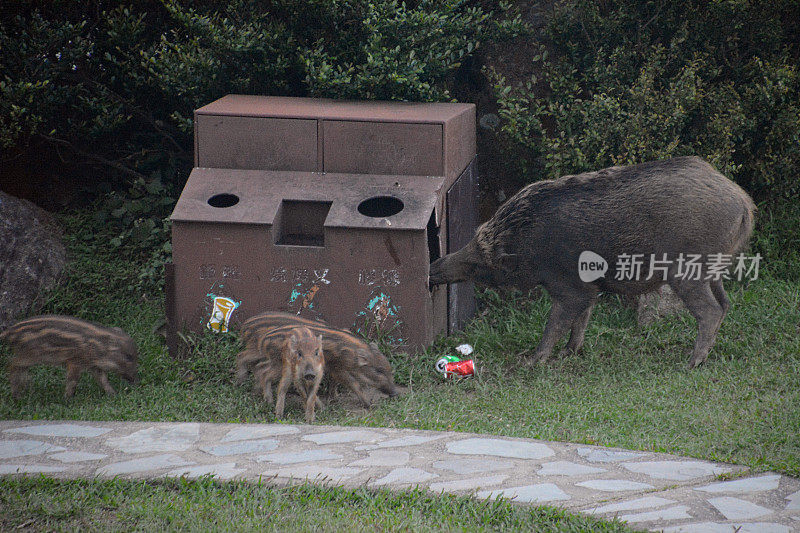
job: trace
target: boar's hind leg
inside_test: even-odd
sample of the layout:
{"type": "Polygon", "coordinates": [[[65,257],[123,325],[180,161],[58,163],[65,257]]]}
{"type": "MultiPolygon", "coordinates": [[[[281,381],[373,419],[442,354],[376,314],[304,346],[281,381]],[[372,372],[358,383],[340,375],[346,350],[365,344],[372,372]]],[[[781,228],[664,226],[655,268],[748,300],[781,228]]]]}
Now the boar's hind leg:
{"type": "Polygon", "coordinates": [[[571,294],[567,296],[556,293],[551,293],[552,305],[546,326],[536,351],[529,361],[530,363],[543,362],[549,358],[556,343],[561,339],[568,328],[573,328],[568,349],[579,348],[582,343],[584,333],[591,311],[593,299],[582,295],[571,294]]]}
{"type": "Polygon", "coordinates": [[[721,307],[723,312],[723,319],[730,306],[730,302],[724,289],[722,280],[720,278],[719,280],[711,281],[710,287],[714,296],[721,307]]]}
{"type": "Polygon", "coordinates": [[[108,381],[107,373],[99,369],[91,369],[92,374],[96,380],[107,394],[111,396],[116,395],[116,391],[113,388],[108,381]]]}
{"type": "Polygon", "coordinates": [[[694,368],[705,361],[714,342],[723,317],[729,303],[720,283],[715,289],[708,281],[686,280],[676,280],[670,281],[670,286],[683,302],[698,322],[698,335],[695,342],[692,356],[689,363],[689,368],[694,368]],[[725,299],[720,301],[720,297],[725,299]]]}
{"type": "Polygon", "coordinates": [[[595,302],[592,300],[578,317],[573,321],[569,340],[564,350],[565,352],[572,353],[577,353],[581,350],[584,341],[585,333],[591,314],[595,302]]]}

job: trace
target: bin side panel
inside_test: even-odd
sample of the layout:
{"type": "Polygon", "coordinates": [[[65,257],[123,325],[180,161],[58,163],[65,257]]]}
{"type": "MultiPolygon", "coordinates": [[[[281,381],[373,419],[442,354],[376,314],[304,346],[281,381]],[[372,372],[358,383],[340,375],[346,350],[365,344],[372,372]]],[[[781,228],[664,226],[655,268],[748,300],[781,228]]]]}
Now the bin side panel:
{"type": "Polygon", "coordinates": [[[318,167],[317,120],[207,115],[197,115],[196,132],[196,162],[199,167],[244,169],[251,170],[276,170],[321,171],[318,167]]]}
{"type": "MultiPolygon", "coordinates": [[[[446,220],[447,230],[447,253],[452,253],[458,250],[468,243],[474,236],[477,225],[477,206],[478,184],[475,158],[448,191],[447,196],[446,220]]],[[[476,304],[474,294],[474,284],[470,282],[452,284],[449,286],[448,321],[448,333],[453,333],[463,328],[466,323],[475,314],[476,304]]]]}
{"type": "Polygon", "coordinates": [[[175,266],[175,326],[180,330],[201,331],[208,328],[214,312],[224,312],[228,329],[236,329],[246,317],[263,309],[269,298],[262,289],[270,272],[265,269],[268,245],[272,242],[269,226],[249,224],[179,222],[175,221],[173,225],[173,258],[175,266]]]}
{"type": "Polygon", "coordinates": [[[324,171],[336,173],[426,175],[433,176],[440,176],[444,173],[442,124],[389,123],[324,120],[323,125],[323,148],[324,171]]]}
{"type": "Polygon", "coordinates": [[[381,337],[401,350],[410,351],[429,345],[434,337],[433,300],[427,288],[427,245],[424,231],[381,231],[346,228],[328,228],[326,236],[326,248],[330,242],[331,285],[319,291],[320,306],[327,321],[336,326],[353,330],[373,339],[381,337]]]}
{"type": "Polygon", "coordinates": [[[445,175],[450,182],[456,179],[467,167],[474,158],[476,153],[476,111],[475,106],[471,106],[462,113],[449,120],[445,128],[445,175]]]}
{"type": "Polygon", "coordinates": [[[404,231],[344,228],[326,228],[325,247],[274,245],[269,225],[184,222],[176,222],[173,226],[173,250],[175,265],[175,324],[178,330],[200,331],[212,328],[214,313],[229,313],[228,329],[235,330],[250,316],[266,310],[281,310],[307,317],[324,319],[331,325],[359,332],[371,338],[382,337],[401,350],[410,351],[429,345],[437,332],[433,313],[435,295],[428,290],[427,244],[424,231],[404,231]]]}

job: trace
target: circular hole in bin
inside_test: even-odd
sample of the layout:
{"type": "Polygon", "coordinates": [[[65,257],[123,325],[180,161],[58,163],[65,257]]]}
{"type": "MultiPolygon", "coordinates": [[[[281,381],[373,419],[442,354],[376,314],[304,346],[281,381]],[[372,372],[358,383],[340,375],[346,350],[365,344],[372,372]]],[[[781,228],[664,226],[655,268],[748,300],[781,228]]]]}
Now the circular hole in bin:
{"type": "Polygon", "coordinates": [[[390,196],[378,196],[362,201],[358,206],[358,211],[363,215],[376,218],[387,217],[394,215],[403,210],[404,206],[403,202],[398,198],[390,196]]]}
{"type": "Polygon", "coordinates": [[[239,202],[239,197],[233,194],[225,193],[215,195],[208,199],[208,204],[216,208],[224,208],[231,207],[235,205],[239,202]]]}

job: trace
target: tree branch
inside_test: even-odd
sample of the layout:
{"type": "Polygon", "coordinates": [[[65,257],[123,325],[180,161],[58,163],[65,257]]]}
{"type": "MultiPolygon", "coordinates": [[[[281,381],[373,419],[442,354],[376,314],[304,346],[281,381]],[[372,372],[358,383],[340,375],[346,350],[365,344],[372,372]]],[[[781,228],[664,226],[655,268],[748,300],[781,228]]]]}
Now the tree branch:
{"type": "Polygon", "coordinates": [[[67,148],[77,155],[81,156],[94,163],[110,167],[130,176],[147,180],[147,176],[123,165],[118,162],[108,159],[99,155],[86,152],[78,148],[72,143],[66,140],[42,134],[37,135],[57,147],[63,147],[67,148]]]}

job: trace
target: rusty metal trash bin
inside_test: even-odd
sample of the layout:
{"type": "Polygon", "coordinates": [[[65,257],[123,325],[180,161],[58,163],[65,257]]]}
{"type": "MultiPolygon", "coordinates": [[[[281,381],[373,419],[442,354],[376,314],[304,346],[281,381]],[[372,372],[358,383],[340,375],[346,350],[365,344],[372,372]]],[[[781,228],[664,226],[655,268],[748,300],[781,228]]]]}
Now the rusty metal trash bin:
{"type": "Polygon", "coordinates": [[[195,112],[195,167],[173,213],[173,265],[167,269],[167,328],[174,333],[177,329],[227,331],[254,314],[271,308],[324,319],[332,325],[387,339],[401,349],[413,350],[430,344],[437,334],[455,331],[475,311],[471,285],[462,284],[428,290],[429,262],[469,241],[476,225],[475,108],[470,104],[416,104],[229,95],[195,112]]]}

